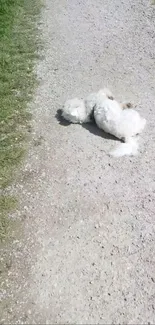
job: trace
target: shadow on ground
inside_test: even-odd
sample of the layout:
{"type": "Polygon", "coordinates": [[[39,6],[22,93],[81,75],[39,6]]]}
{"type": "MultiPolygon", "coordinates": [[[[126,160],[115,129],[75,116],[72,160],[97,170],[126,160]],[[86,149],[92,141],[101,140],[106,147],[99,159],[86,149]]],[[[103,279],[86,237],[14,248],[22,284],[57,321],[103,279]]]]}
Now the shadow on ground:
{"type": "Polygon", "coordinates": [[[99,136],[105,139],[113,140],[118,141],[122,141],[118,139],[112,135],[105,132],[97,127],[95,123],[90,123],[88,124],[83,124],[82,127],[89,131],[91,133],[97,136],[99,136]]]}
{"type": "MultiPolygon", "coordinates": [[[[90,123],[82,124],[82,127],[89,131],[91,133],[95,135],[95,136],[99,136],[105,139],[113,140],[118,141],[122,141],[118,139],[112,135],[107,133],[100,129],[96,126],[95,121],[93,121],[90,123]]],[[[62,110],[60,109],[58,109],[56,114],[55,116],[60,125],[65,126],[69,126],[71,124],[70,122],[65,120],[62,116],[62,110]]]]}
{"type": "Polygon", "coordinates": [[[65,120],[62,115],[62,110],[60,109],[58,109],[56,115],[55,116],[60,125],[65,126],[69,126],[71,123],[70,122],[65,120]]]}

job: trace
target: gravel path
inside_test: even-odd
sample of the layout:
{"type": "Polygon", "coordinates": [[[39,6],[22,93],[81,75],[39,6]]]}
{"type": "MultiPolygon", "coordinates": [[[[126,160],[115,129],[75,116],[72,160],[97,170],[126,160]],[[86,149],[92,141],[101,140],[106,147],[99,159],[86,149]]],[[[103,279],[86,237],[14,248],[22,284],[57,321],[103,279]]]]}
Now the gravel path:
{"type": "Polygon", "coordinates": [[[4,315],[3,322],[9,319],[14,323],[61,324],[121,324],[155,324],[155,161],[155,152],[154,148],[155,138],[154,88],[155,82],[155,41],[154,34],[155,8],[146,0],[120,0],[69,0],[46,0],[46,6],[43,11],[42,20],[40,27],[45,43],[45,56],[38,66],[38,74],[40,83],[33,106],[34,114],[34,139],[40,138],[40,146],[37,140],[31,150],[16,190],[22,192],[23,209],[21,215],[25,217],[25,239],[19,251],[16,258],[23,262],[14,268],[14,283],[17,282],[16,293],[12,291],[15,305],[4,315]],[[108,156],[108,152],[117,145],[117,141],[104,136],[102,132],[92,125],[81,126],[77,125],[66,126],[59,123],[55,115],[65,100],[74,96],[82,97],[92,91],[98,90],[101,86],[109,86],[120,100],[125,98],[137,105],[137,109],[148,121],[146,131],[142,134],[140,155],[134,158],[126,157],[119,159],[114,159],[108,156]]]}

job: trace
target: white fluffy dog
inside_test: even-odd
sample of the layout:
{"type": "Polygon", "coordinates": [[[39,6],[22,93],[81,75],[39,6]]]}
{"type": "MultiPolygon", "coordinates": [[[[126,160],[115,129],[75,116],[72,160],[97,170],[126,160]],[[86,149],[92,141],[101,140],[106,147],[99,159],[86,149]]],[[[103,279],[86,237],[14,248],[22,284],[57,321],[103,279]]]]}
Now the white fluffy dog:
{"type": "MultiPolygon", "coordinates": [[[[66,101],[62,109],[62,117],[66,120],[72,123],[82,124],[83,123],[90,123],[93,118],[94,109],[96,104],[97,104],[98,100],[102,95],[107,97],[108,98],[113,100],[114,99],[113,95],[109,89],[105,88],[96,93],[91,93],[85,100],[81,100],[77,98],[75,98],[66,101]]],[[[124,102],[124,103],[119,104],[121,109],[129,108],[131,104],[129,103],[124,102]]]]}
{"type": "Polygon", "coordinates": [[[144,128],[146,123],[145,119],[140,117],[139,113],[131,108],[131,104],[126,102],[122,103],[118,103],[114,98],[110,90],[105,88],[98,91],[100,92],[90,94],[85,100],[80,100],[76,98],[66,101],[62,110],[62,116],[68,121],[72,123],[77,123],[81,124],[90,122],[94,116],[94,118],[96,123],[99,128],[103,130],[107,133],[114,135],[115,137],[124,141],[120,146],[111,153],[112,156],[118,157],[126,155],[133,155],[137,154],[138,150],[138,145],[137,140],[135,137],[136,135],[141,133],[144,128]]]}
{"type": "MultiPolygon", "coordinates": [[[[116,100],[112,100],[107,97],[107,93],[103,91],[99,91],[97,98],[97,102],[94,109],[94,116],[97,126],[101,129],[108,133],[113,135],[119,139],[123,140],[126,143],[123,143],[116,149],[110,154],[114,156],[118,157],[126,155],[133,155],[137,154],[138,148],[138,144],[135,137],[136,135],[141,133],[145,126],[146,122],[145,118],[141,118],[138,112],[132,109],[124,109],[123,111],[121,106],[116,100]]],[[[123,104],[123,106],[128,106],[128,104],[123,104]]]]}
{"type": "Polygon", "coordinates": [[[102,90],[101,90],[97,93],[93,93],[88,96],[84,101],[77,98],[74,98],[70,100],[67,100],[64,105],[62,111],[62,115],[64,119],[72,123],[82,124],[83,123],[87,123],[91,121],[93,117],[93,111],[96,104],[99,96],[103,93],[109,98],[113,98],[113,96],[109,89],[105,88],[102,90]]]}

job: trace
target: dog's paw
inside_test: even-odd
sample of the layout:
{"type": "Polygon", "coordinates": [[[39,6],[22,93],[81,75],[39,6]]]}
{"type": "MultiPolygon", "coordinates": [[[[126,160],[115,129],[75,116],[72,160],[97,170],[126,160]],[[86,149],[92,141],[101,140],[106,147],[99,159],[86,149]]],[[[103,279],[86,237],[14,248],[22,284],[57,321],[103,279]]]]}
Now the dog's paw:
{"type": "Polygon", "coordinates": [[[113,100],[114,100],[114,97],[112,96],[108,96],[108,99],[113,100]]]}
{"type": "Polygon", "coordinates": [[[133,104],[130,102],[123,102],[121,105],[122,109],[129,109],[133,107],[133,104]]]}
{"type": "Polygon", "coordinates": [[[133,106],[133,104],[129,102],[127,103],[126,104],[127,109],[128,108],[132,108],[133,106]]]}

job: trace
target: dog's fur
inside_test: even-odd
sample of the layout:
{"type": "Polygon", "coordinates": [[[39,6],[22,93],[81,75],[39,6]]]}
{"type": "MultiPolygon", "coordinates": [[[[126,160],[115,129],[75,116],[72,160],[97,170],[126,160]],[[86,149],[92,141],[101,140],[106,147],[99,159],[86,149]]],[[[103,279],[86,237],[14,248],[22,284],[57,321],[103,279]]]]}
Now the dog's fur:
{"type": "Polygon", "coordinates": [[[94,118],[96,123],[98,127],[108,133],[113,135],[117,138],[122,140],[126,143],[121,144],[118,148],[110,154],[116,157],[127,155],[133,155],[137,154],[138,150],[138,145],[137,141],[135,137],[137,134],[141,133],[144,128],[146,123],[145,119],[140,117],[139,113],[132,109],[132,104],[127,102],[120,103],[115,100],[113,95],[109,89],[105,88],[98,91],[100,92],[90,94],[85,100],[80,100],[76,98],[66,101],[62,110],[62,116],[68,121],[72,123],[77,123],[81,124],[90,122],[94,118]]]}
{"type": "Polygon", "coordinates": [[[92,122],[90,121],[93,120],[93,111],[96,104],[98,95],[102,93],[106,93],[107,96],[111,98],[113,98],[113,96],[111,92],[106,88],[102,90],[101,90],[97,93],[93,93],[88,96],[84,101],[77,98],[75,98],[66,101],[62,109],[62,117],[66,120],[72,123],[77,123],[79,124],[92,122]]]}
{"type": "MultiPolygon", "coordinates": [[[[79,123],[77,124],[87,123],[91,122],[94,118],[94,110],[95,106],[98,101],[98,99],[101,95],[105,95],[108,99],[114,100],[114,96],[108,88],[104,88],[99,91],[100,92],[95,93],[91,93],[84,101],[77,98],[71,99],[72,100],[67,100],[64,105],[62,111],[62,117],[66,120],[72,123],[79,123]]],[[[132,106],[129,102],[126,102],[119,104],[122,110],[130,107],[132,106]]]]}
{"type": "Polygon", "coordinates": [[[133,155],[137,154],[138,146],[136,139],[134,138],[137,134],[141,133],[144,128],[146,123],[145,119],[140,117],[139,113],[132,109],[128,109],[126,108],[122,110],[122,108],[116,100],[112,100],[107,97],[106,93],[100,93],[97,98],[97,102],[94,109],[94,115],[95,121],[98,127],[108,133],[113,135],[119,139],[124,140],[125,143],[111,153],[114,156],[133,155]]]}

